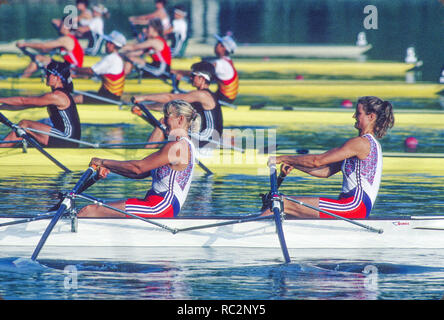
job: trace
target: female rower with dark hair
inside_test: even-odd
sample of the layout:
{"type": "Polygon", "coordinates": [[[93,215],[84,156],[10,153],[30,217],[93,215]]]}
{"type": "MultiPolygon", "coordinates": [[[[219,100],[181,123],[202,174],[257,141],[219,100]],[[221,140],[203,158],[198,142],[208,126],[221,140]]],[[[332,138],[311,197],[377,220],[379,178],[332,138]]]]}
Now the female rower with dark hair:
{"type": "MultiPolygon", "coordinates": [[[[20,110],[39,107],[46,107],[53,126],[36,121],[28,120],[22,120],[17,124],[23,128],[30,128],[49,133],[64,138],[81,139],[81,127],[76,104],[71,95],[73,90],[73,86],[70,74],[70,64],[53,61],[46,68],[47,77],[46,84],[51,88],[51,92],[40,96],[0,98],[0,103],[4,103],[0,106],[0,110],[20,110]]],[[[48,147],[78,147],[77,143],[71,142],[41,133],[37,133],[30,131],[28,133],[32,136],[42,145],[48,147]]],[[[4,141],[15,140],[21,140],[13,130],[4,139],[4,141]]],[[[6,143],[0,145],[2,147],[12,147],[16,143],[6,143]]]]}
{"type": "MultiPolygon", "coordinates": [[[[394,124],[393,106],[389,103],[373,96],[368,96],[359,98],[353,118],[356,119],[355,127],[359,132],[358,137],[352,138],[345,142],[342,146],[317,155],[298,155],[290,156],[284,155],[270,158],[269,163],[281,164],[281,171],[285,176],[294,168],[316,177],[327,178],[342,170],[343,177],[342,191],[338,199],[332,199],[321,197],[290,197],[306,204],[346,218],[355,219],[368,217],[377,197],[381,179],[382,169],[382,149],[377,139],[381,139],[394,124]]],[[[286,199],[284,199],[284,213],[303,218],[331,218],[331,216],[286,199]]],[[[263,214],[271,214],[270,209],[263,214]]]]}
{"type": "Polygon", "coordinates": [[[177,216],[186,199],[192,180],[195,163],[195,153],[193,144],[189,137],[189,132],[198,133],[200,126],[200,116],[189,103],[182,100],[174,100],[165,104],[163,108],[164,117],[162,121],[166,125],[168,136],[168,142],[159,150],[140,160],[119,161],[106,159],[92,158],[90,165],[95,165],[99,167],[99,174],[102,179],[110,172],[134,179],[141,179],[152,176],[152,186],[146,195],[144,199],[133,198],[108,204],[121,211],[114,210],[98,205],[88,205],[79,212],[78,217],[125,217],[123,211],[146,218],[153,217],[173,218],[177,216]]]}

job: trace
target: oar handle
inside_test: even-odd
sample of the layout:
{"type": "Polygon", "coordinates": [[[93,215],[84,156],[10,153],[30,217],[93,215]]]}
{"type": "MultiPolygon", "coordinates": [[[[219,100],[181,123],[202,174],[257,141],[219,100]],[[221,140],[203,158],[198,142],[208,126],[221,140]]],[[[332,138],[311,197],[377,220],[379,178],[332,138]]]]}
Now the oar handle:
{"type": "Polygon", "coordinates": [[[78,189],[80,190],[77,190],[77,193],[81,193],[85,191],[94,184],[100,179],[99,172],[98,168],[94,165],[93,165],[89,168],[93,168],[95,171],[95,173],[91,176],[88,179],[83,185],[83,186],[78,189]]]}
{"type": "Polygon", "coordinates": [[[288,175],[282,171],[282,168],[287,165],[283,164],[281,166],[281,170],[279,176],[277,178],[277,187],[279,188],[282,183],[286,177],[288,175]]]}
{"type": "Polygon", "coordinates": [[[18,47],[22,52],[24,54],[30,57],[32,61],[37,62],[35,61],[36,59],[36,55],[30,52],[24,47],[18,47]]]}
{"type": "MultiPolygon", "coordinates": [[[[139,115],[153,126],[155,127],[159,127],[162,131],[166,137],[168,137],[167,130],[166,132],[166,127],[160,123],[160,121],[156,119],[146,107],[134,101],[136,100],[132,96],[131,100],[134,104],[137,107],[145,114],[141,114],[137,112],[139,111],[133,109],[133,112],[139,115]]],[[[200,161],[196,157],[196,161],[199,166],[200,167],[209,175],[213,175],[213,172],[200,161]]]]}
{"type": "Polygon", "coordinates": [[[79,192],[86,182],[96,170],[98,168],[94,165],[91,165],[83,174],[74,187],[71,192],[71,194],[75,194],[79,193],[79,192]]]}
{"type": "MultiPolygon", "coordinates": [[[[131,99],[131,102],[141,110],[146,117],[146,119],[151,125],[155,127],[159,127],[166,136],[167,136],[166,127],[162,124],[161,124],[159,120],[153,116],[151,112],[143,105],[139,103],[135,102],[135,100],[133,96],[131,99]]],[[[137,114],[138,114],[136,110],[135,112],[137,114]]]]}

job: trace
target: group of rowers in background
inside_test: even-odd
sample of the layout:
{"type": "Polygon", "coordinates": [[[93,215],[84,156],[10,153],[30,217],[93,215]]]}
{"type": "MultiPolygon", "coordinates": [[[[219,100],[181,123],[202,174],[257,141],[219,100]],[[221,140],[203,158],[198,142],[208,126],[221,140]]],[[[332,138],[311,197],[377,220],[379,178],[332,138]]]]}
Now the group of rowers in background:
{"type": "MultiPolygon", "coordinates": [[[[74,77],[101,77],[102,84],[99,90],[91,95],[73,94],[73,102],[68,103],[75,110],[77,104],[102,104],[109,100],[120,102],[124,93],[125,79],[133,72],[141,73],[144,78],[169,79],[174,85],[171,92],[149,96],[149,100],[162,103],[175,99],[182,99],[192,104],[202,118],[202,130],[206,141],[210,138],[217,139],[221,137],[223,128],[221,107],[220,103],[232,103],[237,97],[239,85],[239,77],[230,56],[236,50],[236,43],[230,35],[221,37],[216,34],[215,57],[207,58],[192,66],[191,70],[171,70],[171,63],[185,43],[187,33],[186,10],[181,6],[174,7],[174,19],[171,24],[165,6],[165,0],[156,0],[156,11],[150,14],[136,17],[129,17],[129,22],[133,27],[137,24],[144,25],[141,34],[135,34],[137,41],[133,43],[127,43],[126,37],[116,29],[109,34],[103,34],[104,25],[103,18],[109,11],[102,5],[93,6],[92,14],[88,7],[88,0],[77,0],[77,7],[79,14],[76,21],[72,21],[66,17],[62,19],[53,19],[52,23],[58,30],[60,37],[54,40],[42,42],[18,42],[17,47],[24,49],[29,48],[46,53],[57,49],[63,58],[64,64],[55,62],[49,54],[36,54],[21,76],[30,77],[39,69],[49,72],[55,68],[66,77],[65,82],[71,82],[74,77]],[[90,67],[83,67],[84,56],[97,46],[97,41],[104,42],[106,53],[99,62],[90,67]],[[189,78],[196,91],[184,92],[178,88],[179,81],[189,78]],[[89,42],[88,48],[84,49],[79,42],[79,38],[87,38],[89,42]],[[209,85],[215,82],[219,85],[216,92],[209,91],[209,85]],[[171,42],[166,35],[174,35],[171,42]]],[[[51,104],[57,108],[48,108],[52,122],[52,133],[56,132],[64,138],[80,139],[80,121],[76,111],[63,111],[69,107],[66,99],[65,104],[51,104]]],[[[39,142],[48,147],[75,147],[75,143],[53,139],[34,133],[39,142]]],[[[30,97],[25,105],[48,106],[47,96],[60,91],[53,88],[53,93],[39,97],[30,97]]],[[[45,131],[50,130],[40,124],[27,121],[28,127],[45,131]]],[[[63,86],[70,87],[71,94],[73,89],[72,83],[63,86]]],[[[17,139],[18,137],[11,136],[6,138],[17,139]]]]}
{"type": "MultiPolygon", "coordinates": [[[[157,10],[152,14],[129,18],[130,24],[144,24],[143,33],[136,36],[137,42],[128,45],[124,35],[116,30],[107,35],[101,34],[100,38],[106,42],[106,55],[97,63],[90,68],[83,67],[84,49],[79,45],[78,37],[88,37],[93,48],[100,23],[92,22],[108,12],[103,6],[94,6],[92,17],[85,0],[77,0],[77,7],[81,13],[78,18],[80,27],[74,31],[63,19],[51,21],[59,30],[61,36],[53,41],[37,43],[17,42],[18,48],[31,48],[41,51],[59,50],[65,62],[56,62],[46,55],[37,55],[23,73],[23,77],[29,77],[40,68],[46,70],[46,80],[51,92],[35,97],[18,97],[0,98],[0,110],[18,110],[31,107],[47,107],[51,124],[45,124],[37,121],[23,120],[19,122],[19,127],[36,129],[53,135],[29,132],[41,145],[49,147],[78,147],[76,143],[63,140],[56,137],[77,139],[81,138],[81,127],[76,103],[102,103],[102,100],[82,95],[73,95],[72,76],[89,76],[96,75],[102,77],[102,85],[97,95],[117,101],[121,99],[124,89],[125,78],[135,69],[146,77],[173,77],[176,82],[188,76],[195,90],[188,92],[177,92],[177,87],[171,92],[134,96],[132,102],[152,101],[148,108],[163,112],[163,118],[159,121],[165,126],[166,131],[155,128],[150,137],[150,141],[170,140],[158,150],[141,160],[120,161],[92,158],[89,164],[98,166],[100,175],[103,179],[111,172],[136,179],[153,176],[152,187],[143,199],[136,198],[115,202],[111,206],[144,217],[176,217],[185,201],[191,184],[195,164],[196,148],[205,148],[213,141],[221,139],[223,132],[222,102],[232,103],[238,94],[239,78],[230,56],[237,47],[231,36],[216,37],[215,58],[193,64],[190,70],[171,70],[172,51],[165,36],[165,32],[173,33],[179,19],[185,21],[186,13],[182,7],[176,7],[174,13],[175,17],[172,28],[165,10],[165,1],[156,0],[157,10]],[[189,139],[190,132],[200,135],[198,145],[189,139]],[[209,87],[214,80],[218,83],[218,92],[212,92],[209,87]],[[150,55],[152,62],[146,63],[145,55],[150,55]]],[[[377,138],[383,137],[394,124],[393,109],[390,103],[376,97],[366,96],[357,101],[354,116],[359,135],[347,141],[340,147],[332,149],[322,154],[272,157],[269,161],[282,165],[281,170],[286,175],[294,168],[318,177],[328,177],[342,170],[344,179],[342,191],[338,199],[316,197],[306,198],[311,205],[350,218],[367,218],[373,206],[379,189],[382,170],[382,150],[377,138]]],[[[327,217],[314,210],[285,200],[284,212],[300,217],[327,217]]],[[[84,206],[78,216],[126,216],[121,213],[98,205],[84,206]]],[[[13,131],[4,138],[3,147],[12,147],[20,137],[13,131]]],[[[263,214],[271,214],[269,204],[265,208],[263,214]]]]}

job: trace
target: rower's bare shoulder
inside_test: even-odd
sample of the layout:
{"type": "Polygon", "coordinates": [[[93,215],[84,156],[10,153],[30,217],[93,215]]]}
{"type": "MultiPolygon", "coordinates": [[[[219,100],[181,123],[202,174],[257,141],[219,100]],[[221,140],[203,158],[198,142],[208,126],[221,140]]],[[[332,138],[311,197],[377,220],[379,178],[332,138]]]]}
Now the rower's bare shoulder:
{"type": "Polygon", "coordinates": [[[54,41],[57,42],[62,46],[66,48],[69,47],[74,47],[74,40],[68,36],[61,36],[54,41]]]}
{"type": "Polygon", "coordinates": [[[47,94],[49,98],[53,100],[56,105],[63,109],[68,107],[70,103],[70,99],[68,98],[66,94],[60,91],[56,90],[56,91],[48,93],[47,94]]]}
{"type": "Polygon", "coordinates": [[[362,136],[359,136],[351,138],[350,139],[346,141],[345,145],[356,146],[356,147],[369,146],[370,144],[367,138],[366,138],[362,136]]]}
{"type": "Polygon", "coordinates": [[[346,143],[347,147],[353,150],[356,156],[361,159],[365,159],[367,157],[370,150],[370,143],[369,141],[366,137],[360,136],[349,139],[346,143]]]}
{"type": "Polygon", "coordinates": [[[198,90],[198,93],[200,98],[200,102],[201,102],[204,109],[207,110],[211,110],[215,108],[216,106],[215,100],[210,92],[206,90],[198,90]]]}

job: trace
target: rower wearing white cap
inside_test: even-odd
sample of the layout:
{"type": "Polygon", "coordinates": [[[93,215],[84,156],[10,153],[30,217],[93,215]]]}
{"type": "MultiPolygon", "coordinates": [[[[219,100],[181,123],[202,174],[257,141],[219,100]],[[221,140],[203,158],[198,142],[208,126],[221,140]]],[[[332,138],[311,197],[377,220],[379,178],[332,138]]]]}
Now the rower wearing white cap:
{"type": "MultiPolygon", "coordinates": [[[[230,55],[233,54],[237,47],[236,43],[231,36],[227,35],[222,37],[215,35],[217,42],[214,49],[216,56],[215,58],[204,58],[204,60],[213,64],[215,68],[215,76],[218,83],[218,89],[216,93],[218,100],[225,102],[232,103],[237,97],[239,86],[239,77],[236,69],[230,55]]],[[[172,70],[171,73],[175,74],[178,82],[182,77],[191,75],[189,71],[181,70],[172,70]]]]}
{"type": "Polygon", "coordinates": [[[215,67],[215,72],[219,85],[217,93],[219,99],[231,103],[234,101],[238,93],[239,83],[239,79],[237,71],[230,56],[236,50],[237,46],[232,37],[228,35],[221,37],[215,34],[215,36],[218,41],[215,47],[215,53],[218,59],[212,61],[215,67]]]}
{"type": "MultiPolygon", "coordinates": [[[[74,73],[81,75],[86,75],[90,76],[97,75],[102,77],[102,85],[97,94],[102,97],[118,101],[120,100],[123,93],[125,80],[124,66],[124,62],[118,52],[118,50],[126,44],[126,36],[115,30],[108,35],[104,35],[104,39],[106,40],[106,47],[107,55],[104,57],[90,68],[75,68],[74,73]]],[[[76,103],[103,103],[103,101],[98,99],[92,98],[88,96],[78,95],[75,98],[76,103]]]]}
{"type": "Polygon", "coordinates": [[[95,54],[98,52],[101,44],[104,33],[104,22],[103,17],[108,15],[108,9],[101,4],[93,5],[93,17],[90,21],[85,22],[78,27],[75,33],[78,38],[84,38],[88,39],[88,47],[85,51],[89,53],[93,52],[95,54]]]}
{"type": "Polygon", "coordinates": [[[187,13],[184,7],[180,5],[176,5],[174,9],[174,18],[172,22],[172,26],[164,31],[165,35],[172,41],[171,48],[171,53],[172,57],[182,57],[185,50],[187,38],[188,30],[188,24],[186,19],[187,13]]]}

